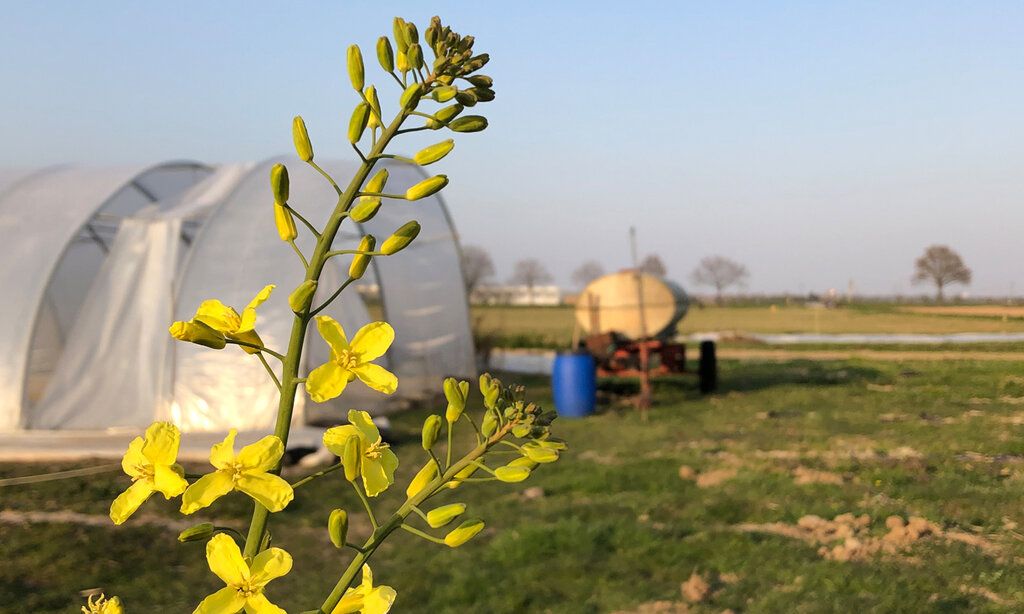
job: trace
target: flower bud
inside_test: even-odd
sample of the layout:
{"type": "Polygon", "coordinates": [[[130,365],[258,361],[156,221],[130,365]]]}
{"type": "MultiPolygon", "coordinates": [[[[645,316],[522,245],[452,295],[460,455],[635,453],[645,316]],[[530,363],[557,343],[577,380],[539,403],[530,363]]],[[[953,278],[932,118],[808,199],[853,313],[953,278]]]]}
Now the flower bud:
{"type": "MultiPolygon", "coordinates": [[[[365,254],[355,254],[350,264],[349,273],[349,277],[353,279],[360,279],[364,274],[373,256],[365,254]]],[[[375,237],[371,235],[366,235],[361,240],[357,248],[360,252],[370,252],[374,250],[376,243],[375,237]]]]}
{"type": "Polygon", "coordinates": [[[389,73],[394,72],[395,67],[394,62],[394,53],[389,39],[385,36],[382,36],[378,39],[376,48],[378,60],[382,68],[389,73]]]}
{"type": "Polygon", "coordinates": [[[467,80],[473,85],[477,87],[484,87],[488,88],[493,87],[493,80],[491,77],[484,75],[475,75],[467,77],[467,80]]]}
{"type": "Polygon", "coordinates": [[[371,85],[366,88],[365,96],[370,105],[371,113],[368,121],[368,125],[370,128],[383,127],[383,121],[381,107],[375,86],[371,85]]]}
{"type": "Polygon", "coordinates": [[[444,380],[443,385],[444,394],[448,403],[446,410],[446,418],[449,423],[453,423],[457,421],[463,412],[465,407],[468,389],[468,382],[459,382],[454,378],[449,377],[444,380]]]}
{"type": "Polygon", "coordinates": [[[468,541],[481,531],[484,527],[483,521],[478,519],[466,520],[458,527],[446,535],[444,539],[445,544],[452,548],[460,546],[468,541]]]}
{"type": "Polygon", "coordinates": [[[270,172],[270,180],[275,203],[284,204],[288,202],[290,185],[288,173],[286,167],[282,164],[278,163],[273,166],[270,172]]]}
{"type": "Polygon", "coordinates": [[[306,279],[289,294],[288,303],[293,312],[300,313],[304,311],[308,308],[317,289],[318,281],[306,279]]]}
{"type": "Polygon", "coordinates": [[[344,468],[345,478],[350,482],[354,482],[358,477],[360,473],[360,440],[358,435],[351,435],[346,441],[345,446],[343,451],[342,462],[344,468]]]}
{"type": "Polygon", "coordinates": [[[522,466],[503,466],[495,469],[495,477],[502,482],[511,483],[521,482],[528,478],[530,474],[530,470],[522,466]]]}
{"type": "Polygon", "coordinates": [[[380,197],[360,197],[355,205],[349,213],[349,217],[355,222],[360,223],[370,220],[375,216],[380,207],[382,202],[380,197]]]}
{"type": "Polygon", "coordinates": [[[298,157],[305,162],[310,162],[313,158],[313,152],[311,144],[304,121],[301,116],[296,116],[293,120],[293,138],[294,144],[298,157]]]}
{"type": "Polygon", "coordinates": [[[557,451],[535,445],[528,444],[521,447],[523,452],[531,461],[543,464],[558,461],[559,455],[557,451]]]}
{"type": "Polygon", "coordinates": [[[443,103],[453,99],[458,91],[456,87],[452,86],[443,86],[433,90],[431,94],[432,100],[443,103]]]}
{"type": "Polygon", "coordinates": [[[434,119],[429,119],[426,124],[428,128],[435,130],[439,129],[447,124],[457,116],[464,110],[463,105],[455,104],[443,108],[434,113],[434,119]]]}
{"type": "Polygon", "coordinates": [[[548,439],[546,440],[538,440],[534,441],[535,444],[541,447],[559,451],[566,450],[568,447],[567,443],[563,440],[559,439],[548,439]]]}
{"type": "Polygon", "coordinates": [[[494,100],[496,95],[493,89],[477,87],[470,90],[473,94],[478,102],[489,102],[494,100]]]}
{"type": "Polygon", "coordinates": [[[489,409],[496,409],[496,405],[501,391],[501,386],[499,381],[492,378],[489,374],[485,373],[480,376],[479,384],[481,393],[483,394],[485,407],[489,409]]]}
{"type": "Polygon", "coordinates": [[[454,147],[454,139],[449,139],[424,148],[416,153],[412,159],[419,165],[425,166],[440,160],[446,156],[454,147]]]}
{"type": "Polygon", "coordinates": [[[437,469],[437,464],[431,460],[419,470],[409,485],[406,490],[407,497],[411,498],[422,491],[433,480],[437,477],[438,473],[437,469]]]}
{"type": "Polygon", "coordinates": [[[438,438],[441,426],[441,417],[438,415],[429,415],[425,421],[421,433],[421,445],[425,451],[430,451],[435,444],[438,438]]]}
{"type": "Polygon", "coordinates": [[[363,60],[360,49],[357,45],[353,44],[348,47],[347,54],[347,66],[350,80],[353,88],[358,92],[363,91],[365,77],[363,60]]]}
{"type": "Polygon", "coordinates": [[[385,240],[380,249],[383,254],[390,256],[400,251],[409,245],[416,237],[420,231],[420,226],[418,222],[414,221],[410,221],[398,229],[389,237],[385,240]]]}
{"type": "Polygon", "coordinates": [[[456,101],[460,104],[467,107],[472,107],[476,105],[478,101],[476,94],[471,90],[464,90],[457,92],[455,97],[456,101]]]}
{"type": "Polygon", "coordinates": [[[348,131],[348,138],[350,142],[354,144],[359,142],[366,128],[370,112],[370,106],[364,102],[360,102],[355,108],[351,116],[348,131]]]}
{"type": "Polygon", "coordinates": [[[205,522],[193,526],[186,529],[181,532],[178,537],[178,541],[183,543],[187,542],[207,540],[215,534],[215,526],[211,523],[205,522]]]}
{"type": "Polygon", "coordinates": [[[378,193],[382,192],[389,177],[389,173],[386,168],[382,168],[366,183],[363,192],[378,193]]]}
{"type": "Polygon", "coordinates": [[[520,457],[512,461],[507,464],[508,467],[525,467],[532,470],[540,464],[536,462],[524,456],[525,457],[520,457]]]}
{"type": "Polygon", "coordinates": [[[400,106],[406,111],[413,111],[418,106],[421,95],[421,85],[418,83],[413,83],[404,90],[400,98],[400,106]]]}
{"type": "Polygon", "coordinates": [[[477,471],[478,467],[472,464],[457,472],[453,478],[445,485],[450,489],[454,489],[460,486],[464,480],[472,476],[477,471]]]}
{"type": "Polygon", "coordinates": [[[413,43],[410,46],[406,53],[411,69],[417,69],[423,67],[423,55],[421,45],[413,43]]]}
{"type": "Polygon", "coordinates": [[[432,195],[438,192],[447,185],[449,181],[446,175],[436,175],[421,181],[407,189],[405,195],[406,199],[412,201],[421,199],[432,195]]]}
{"type": "Polygon", "coordinates": [[[405,20],[399,17],[395,17],[393,23],[393,35],[399,51],[405,52],[410,43],[407,37],[406,24],[405,20]]]}
{"type": "Polygon", "coordinates": [[[511,431],[514,436],[520,438],[525,438],[531,433],[532,429],[532,425],[528,424],[516,424],[511,431]]]}
{"type": "Polygon", "coordinates": [[[492,410],[487,410],[484,415],[481,427],[482,434],[487,437],[492,436],[497,430],[500,423],[496,412],[492,410]]]}
{"type": "Polygon", "coordinates": [[[418,43],[419,39],[418,30],[414,23],[410,22],[404,22],[405,32],[405,38],[409,45],[411,46],[418,43]]]}
{"type": "Polygon", "coordinates": [[[224,349],[226,342],[224,335],[201,322],[193,321],[189,322],[177,321],[172,324],[169,328],[169,332],[172,337],[178,340],[193,343],[214,349],[224,349]]]}
{"type": "Polygon", "coordinates": [[[399,71],[403,73],[407,73],[411,69],[407,53],[403,51],[399,51],[396,58],[396,65],[399,71]]]}
{"type": "Polygon", "coordinates": [[[432,528],[439,528],[446,525],[465,512],[466,508],[466,504],[462,503],[454,503],[439,507],[426,513],[428,525],[432,528]]]}
{"type": "Polygon", "coordinates": [[[330,540],[335,547],[340,549],[345,545],[348,527],[348,516],[346,511],[342,509],[334,509],[330,514],[328,524],[328,529],[330,540]]]}
{"type": "Polygon", "coordinates": [[[448,127],[454,131],[462,133],[469,133],[482,131],[487,128],[488,124],[486,117],[475,115],[471,115],[458,118],[449,123],[448,127]]]}
{"type": "Polygon", "coordinates": [[[287,242],[294,240],[297,236],[297,229],[291,212],[281,203],[275,201],[274,208],[275,225],[281,240],[287,242]]]}

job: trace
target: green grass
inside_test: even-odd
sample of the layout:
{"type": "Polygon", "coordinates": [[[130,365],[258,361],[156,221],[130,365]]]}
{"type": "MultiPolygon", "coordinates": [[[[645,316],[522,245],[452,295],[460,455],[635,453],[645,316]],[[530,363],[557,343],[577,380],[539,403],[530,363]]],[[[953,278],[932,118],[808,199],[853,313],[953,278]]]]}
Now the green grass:
{"type": "MultiPolygon", "coordinates": [[[[645,424],[619,397],[609,397],[602,413],[589,419],[556,421],[555,430],[573,446],[562,459],[519,485],[475,484],[446,495],[488,522],[484,534],[454,551],[397,533],[373,561],[375,576],[399,590],[396,612],[605,612],[634,609],[647,601],[679,599],[679,585],[694,571],[737,575],[696,612],[849,612],[1012,612],[1024,607],[1024,568],[1011,562],[1024,555],[1022,537],[1008,522],[1024,523],[1024,429],[1005,420],[1023,413],[1015,364],[988,362],[790,362],[778,364],[724,362],[720,394],[700,398],[689,379],[657,382],[656,405],[645,424]],[[737,523],[794,522],[807,513],[829,518],[845,512],[870,514],[873,533],[882,534],[886,515],[922,515],[942,527],[983,535],[997,548],[993,553],[937,539],[923,540],[903,555],[852,562],[825,561],[811,545],[780,536],[735,531],[737,523]],[[701,472],[736,467],[736,477],[705,489],[677,475],[682,464],[701,472]],[[845,484],[795,485],[791,472],[797,465],[845,475],[845,484]],[[520,494],[528,486],[542,486],[546,496],[528,501],[520,494]],[[989,590],[1009,603],[1003,606],[978,594],[989,590]]],[[[132,612],[187,612],[220,582],[206,569],[202,544],[177,544],[174,529],[129,523],[123,527],[47,523],[0,526],[0,612],[74,612],[78,591],[97,587],[122,596],[132,612]]],[[[273,524],[275,543],[295,555],[295,571],[270,585],[270,596],[291,612],[317,606],[347,560],[329,544],[324,527],[330,510],[338,505],[356,513],[358,504],[337,473],[313,483],[273,524]]],[[[101,516],[126,481],[115,473],[88,478],[0,489],[0,510],[76,511],[101,516]]],[[[422,458],[417,436],[424,412],[412,412],[397,418],[395,447],[403,462],[399,477],[406,481],[422,458]]],[[[251,508],[243,497],[231,495],[201,516],[242,527],[251,508]]],[[[140,512],[140,517],[179,520],[175,506],[155,497],[140,512]]],[[[0,472],[5,477],[68,467],[6,464],[0,472]]],[[[381,497],[380,509],[391,509],[402,502],[398,488],[381,497]]],[[[535,396],[549,396],[544,379],[526,378],[535,396]]]]}

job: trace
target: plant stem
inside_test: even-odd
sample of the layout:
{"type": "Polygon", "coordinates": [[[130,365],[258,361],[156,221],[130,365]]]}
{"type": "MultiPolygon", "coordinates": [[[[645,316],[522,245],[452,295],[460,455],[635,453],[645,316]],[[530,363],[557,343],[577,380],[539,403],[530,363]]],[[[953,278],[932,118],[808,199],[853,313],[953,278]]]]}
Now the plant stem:
{"type": "Polygon", "coordinates": [[[399,527],[412,534],[437,544],[445,545],[445,542],[441,539],[430,535],[409,525],[403,523],[399,527]]]}
{"type": "Polygon", "coordinates": [[[340,469],[343,465],[340,463],[336,464],[309,475],[291,484],[292,488],[295,489],[315,479],[340,469]]]}
{"type": "Polygon", "coordinates": [[[361,486],[355,482],[351,482],[351,483],[359,498],[368,516],[374,530],[378,529],[379,526],[369,501],[361,486]]]}
{"type": "Polygon", "coordinates": [[[262,352],[256,354],[263,366],[274,382],[280,393],[281,388],[281,384],[276,374],[270,366],[262,352]]]}

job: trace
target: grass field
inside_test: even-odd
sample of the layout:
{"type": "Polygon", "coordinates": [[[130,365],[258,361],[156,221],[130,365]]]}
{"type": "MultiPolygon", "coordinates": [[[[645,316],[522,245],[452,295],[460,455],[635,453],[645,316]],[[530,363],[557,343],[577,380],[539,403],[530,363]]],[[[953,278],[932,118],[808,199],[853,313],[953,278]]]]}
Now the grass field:
{"type": "MultiPolygon", "coordinates": [[[[556,422],[556,431],[573,446],[559,462],[518,485],[483,484],[453,493],[489,524],[478,539],[455,551],[397,534],[374,561],[375,577],[399,590],[395,612],[733,612],[1014,612],[1024,609],[1024,508],[1024,383],[1017,364],[993,361],[838,361],[823,363],[795,360],[779,363],[723,362],[721,393],[699,398],[689,380],[659,383],[649,421],[643,423],[621,397],[607,397],[602,414],[584,420],[556,422]],[[887,528],[890,516],[913,520],[912,530],[887,528]],[[688,607],[680,588],[695,573],[709,584],[705,591],[696,580],[687,583],[688,607]],[[524,490],[542,487],[543,497],[526,498],[524,490]]],[[[0,612],[75,612],[78,591],[100,587],[123,597],[130,612],[187,612],[220,583],[205,567],[202,544],[179,544],[174,540],[182,519],[163,500],[152,499],[127,526],[115,529],[104,521],[105,509],[126,482],[114,472],[89,478],[0,489],[0,612]]],[[[294,572],[270,585],[270,596],[292,613],[316,606],[345,561],[328,541],[324,527],[329,510],[338,505],[354,511],[358,505],[337,474],[308,486],[312,493],[284,511],[293,528],[276,531],[275,542],[297,556],[294,572]]],[[[398,418],[395,441],[404,480],[421,457],[417,433],[424,414],[414,412],[398,418]]],[[[250,505],[234,495],[203,517],[241,527],[250,505]]],[[[8,465],[0,468],[4,477],[67,467],[8,465]]],[[[546,380],[526,378],[536,396],[548,397],[546,380]]],[[[400,503],[400,493],[390,492],[380,504],[386,510],[400,503]]],[[[366,532],[362,521],[352,531],[366,532]]]]}

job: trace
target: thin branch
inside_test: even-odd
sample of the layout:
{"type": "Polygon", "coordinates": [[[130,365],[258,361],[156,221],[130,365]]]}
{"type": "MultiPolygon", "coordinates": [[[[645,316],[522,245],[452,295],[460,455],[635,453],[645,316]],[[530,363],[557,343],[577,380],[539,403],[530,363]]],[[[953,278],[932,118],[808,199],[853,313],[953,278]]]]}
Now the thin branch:
{"type": "Polygon", "coordinates": [[[368,516],[374,531],[376,531],[379,527],[367,496],[357,482],[351,482],[353,487],[361,501],[368,516]]]}
{"type": "Polygon", "coordinates": [[[309,475],[291,484],[293,489],[297,488],[313,480],[322,476],[333,472],[343,467],[342,463],[338,463],[309,475]]]}
{"type": "Polygon", "coordinates": [[[314,236],[318,239],[320,238],[321,234],[310,222],[295,209],[288,204],[284,204],[285,208],[291,212],[293,216],[300,220],[314,236]]]}
{"type": "Polygon", "coordinates": [[[342,284],[324,303],[309,313],[309,317],[312,317],[316,315],[332,303],[355,279],[350,277],[347,281],[342,284]]]}
{"type": "Polygon", "coordinates": [[[403,523],[399,526],[404,530],[412,534],[437,544],[446,545],[443,539],[437,538],[411,526],[403,523]]]}
{"type": "Polygon", "coordinates": [[[269,349],[263,346],[234,339],[225,339],[226,344],[233,344],[258,350],[262,353],[268,354],[280,360],[284,360],[284,355],[269,349]]]}
{"type": "Polygon", "coordinates": [[[307,163],[320,173],[321,175],[325,177],[335,190],[338,195],[341,196],[343,195],[343,191],[332,177],[311,159],[307,163]]]}
{"type": "Polygon", "coordinates": [[[274,371],[268,363],[262,352],[255,354],[259,359],[261,363],[274,382],[280,393],[281,388],[281,384],[279,379],[274,371]]]}
{"type": "Polygon", "coordinates": [[[294,240],[287,241],[291,247],[296,254],[300,259],[305,269],[309,269],[309,264],[307,260],[295,243],[294,240]]]}

